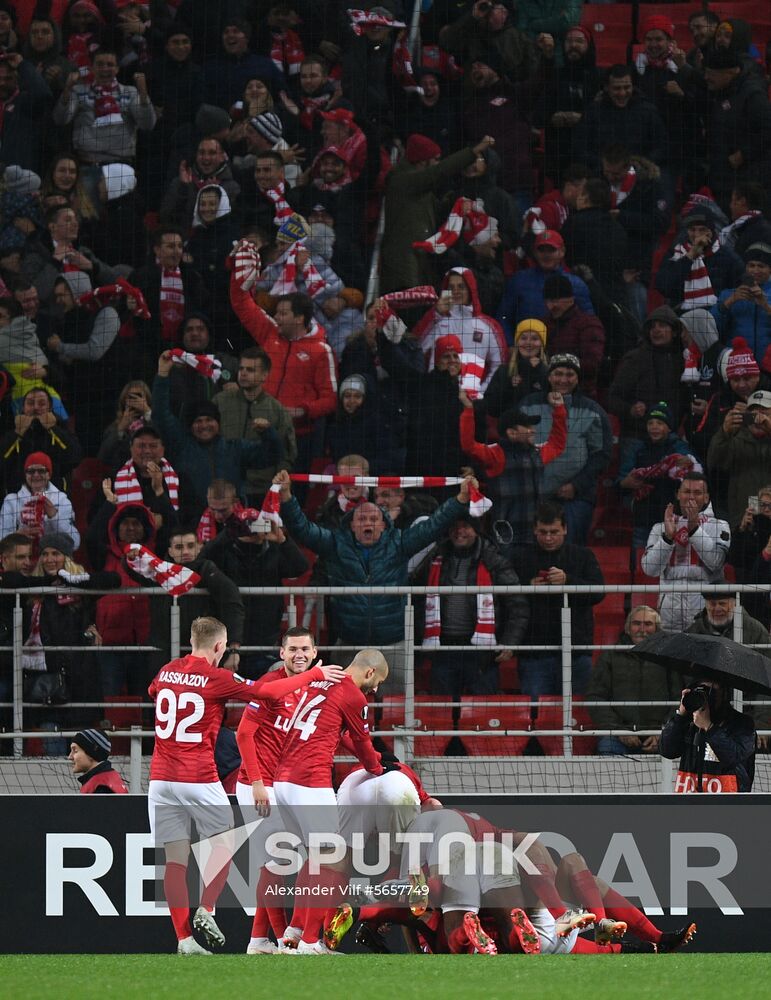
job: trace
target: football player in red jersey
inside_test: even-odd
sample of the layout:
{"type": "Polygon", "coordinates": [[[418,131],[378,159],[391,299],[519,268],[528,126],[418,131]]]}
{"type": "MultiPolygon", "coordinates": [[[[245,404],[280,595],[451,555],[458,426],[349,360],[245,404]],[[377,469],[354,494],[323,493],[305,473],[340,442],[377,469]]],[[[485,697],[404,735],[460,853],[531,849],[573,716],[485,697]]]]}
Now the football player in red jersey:
{"type": "MultiPolygon", "coordinates": [[[[301,694],[299,690],[278,698],[260,698],[250,703],[244,711],[237,732],[237,740],[242,759],[236,787],[236,796],[246,817],[253,807],[260,816],[271,818],[261,824],[250,842],[250,858],[253,864],[262,868],[257,890],[257,904],[247,954],[273,954],[288,947],[282,942],[287,929],[284,907],[263,905],[263,901],[270,898],[272,885],[282,880],[263,865],[268,860],[263,846],[270,833],[280,828],[280,814],[277,808],[273,786],[274,773],[284,745],[290,723],[301,694]],[[274,944],[268,937],[269,925],[273,930],[279,945],[274,944]]],[[[273,673],[273,677],[287,677],[307,674],[302,681],[325,680],[325,673],[320,664],[310,669],[317,655],[315,642],[308,629],[293,626],[283,637],[280,655],[283,666],[273,673]]]]}
{"type": "MultiPolygon", "coordinates": [[[[283,753],[274,777],[274,793],[284,821],[306,846],[310,844],[312,835],[319,836],[338,833],[338,819],[336,799],[332,784],[333,759],[343,730],[348,732],[355,754],[368,772],[378,775],[389,769],[380,763],[380,756],[373,748],[369,732],[367,694],[375,692],[388,676],[388,665],[382,653],[371,648],[358,652],[345,671],[346,677],[338,686],[324,681],[313,681],[303,693],[292,717],[283,753]]],[[[341,868],[333,864],[322,864],[318,875],[313,875],[310,868],[300,873],[296,885],[296,898],[321,899],[334,909],[331,899],[345,879],[341,868]]],[[[297,948],[297,954],[335,954],[320,940],[325,909],[309,906],[305,912],[302,937],[297,948]]]]}
{"type": "MultiPolygon", "coordinates": [[[[224,938],[211,913],[226,880],[233,848],[231,806],[218,778],[214,758],[214,746],[228,700],[251,701],[257,696],[279,697],[307,684],[306,678],[261,678],[258,682],[248,681],[217,666],[227,647],[226,625],[212,617],[198,617],[191,625],[191,654],[164,666],[149,686],[149,694],[155,702],[155,745],[151,762],[148,807],[151,831],[156,844],[165,846],[164,890],[177,936],[179,954],[209,954],[192,936],[187,887],[187,863],[190,850],[191,819],[195,820],[199,836],[209,839],[210,855],[204,873],[204,893],[192,923],[211,945],[224,945],[224,938]]],[[[333,685],[345,675],[338,667],[324,668],[327,684],[333,685]]]]}

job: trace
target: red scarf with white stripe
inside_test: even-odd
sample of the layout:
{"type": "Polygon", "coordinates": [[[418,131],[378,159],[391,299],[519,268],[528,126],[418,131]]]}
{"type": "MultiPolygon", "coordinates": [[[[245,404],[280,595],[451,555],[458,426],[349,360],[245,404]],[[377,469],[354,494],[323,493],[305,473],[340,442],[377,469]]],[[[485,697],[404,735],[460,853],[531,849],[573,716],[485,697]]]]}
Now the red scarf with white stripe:
{"type": "Polygon", "coordinates": [[[131,544],[124,547],[124,553],[130,569],[142,576],[154,581],[172,596],[180,596],[197,586],[201,579],[200,575],[186,566],[161,560],[145,547],[137,544],[131,544]]]}
{"type": "Polygon", "coordinates": [[[305,54],[300,36],[294,31],[289,28],[282,32],[276,31],[271,32],[271,60],[279,72],[292,76],[298,74],[305,54]]]}
{"type": "MultiPolygon", "coordinates": [[[[667,477],[681,482],[687,473],[703,471],[701,465],[691,456],[679,454],[671,454],[647,467],[634,468],[629,475],[645,480],[649,480],[667,477]],[[688,464],[681,464],[683,458],[688,458],[688,464]]],[[[635,499],[642,499],[649,495],[655,487],[650,483],[646,482],[634,491],[635,499]]]]}
{"type": "Polygon", "coordinates": [[[222,377],[222,362],[211,354],[198,354],[186,351],[180,348],[173,348],[169,353],[174,363],[187,365],[203,376],[216,383],[222,377]]]}
{"type": "MultiPolygon", "coordinates": [[[[290,479],[294,482],[337,485],[356,485],[371,488],[381,487],[394,488],[438,488],[454,485],[459,485],[464,481],[462,477],[420,476],[348,476],[320,474],[298,474],[290,474],[290,479]]],[[[281,503],[279,485],[273,483],[265,496],[259,516],[281,526],[280,509],[281,503]]],[[[476,488],[472,486],[470,490],[470,500],[469,509],[472,517],[478,518],[491,509],[493,503],[476,488]]]]}
{"type": "Polygon", "coordinates": [[[282,180],[273,188],[268,189],[265,193],[266,197],[274,203],[274,225],[280,227],[284,221],[293,215],[293,211],[285,199],[285,194],[286,188],[285,184],[282,180]]]}
{"type": "MultiPolygon", "coordinates": [[[[720,249],[720,242],[716,240],[703,254],[692,261],[689,277],[684,284],[684,295],[682,306],[686,311],[697,308],[708,308],[717,303],[717,297],[714,292],[706,265],[706,259],[710,257],[720,249]]],[[[679,260],[686,256],[691,247],[690,242],[675,246],[672,260],[679,260]]]]}
{"type": "Polygon", "coordinates": [[[178,267],[173,269],[162,269],[160,296],[161,337],[164,342],[173,342],[177,337],[177,333],[184,317],[185,304],[184,289],[182,280],[181,269],[178,267]]]}
{"type": "MultiPolygon", "coordinates": [[[[217,537],[217,522],[213,511],[208,506],[203,512],[196,531],[198,542],[205,543],[217,537]]],[[[231,516],[244,523],[255,521],[259,518],[261,512],[254,508],[246,508],[237,500],[234,504],[231,516]]]]}
{"type": "Polygon", "coordinates": [[[43,528],[45,521],[45,495],[41,493],[30,495],[30,497],[21,507],[19,515],[19,526],[32,527],[43,528]]]}
{"type": "MultiPolygon", "coordinates": [[[[296,284],[298,272],[296,258],[298,251],[305,248],[304,241],[297,241],[287,251],[280,276],[270,290],[270,294],[274,296],[289,294],[298,290],[296,284]]],[[[302,276],[306,286],[305,291],[312,299],[326,288],[326,283],[314,265],[310,254],[302,269],[302,276]]]]}
{"type": "MultiPolygon", "coordinates": [[[[477,607],[477,619],[475,629],[470,641],[471,646],[492,646],[496,645],[494,596],[490,593],[480,593],[476,595],[477,607]]],[[[436,593],[428,593],[425,600],[425,624],[423,646],[440,646],[441,622],[441,596],[436,593]]],[[[427,583],[427,587],[438,587],[440,583],[441,568],[443,560],[441,556],[437,556],[432,562],[427,583]]],[[[492,578],[487,568],[480,559],[477,566],[476,585],[480,587],[492,585],[492,578]]]]}
{"type": "Polygon", "coordinates": [[[301,127],[308,131],[312,131],[316,115],[326,109],[334,95],[330,93],[325,93],[317,97],[315,97],[303,94],[299,97],[301,108],[299,119],[301,127]]]}
{"type": "Polygon", "coordinates": [[[99,127],[123,124],[124,120],[119,100],[120,90],[118,83],[114,82],[110,86],[93,85],[92,90],[94,97],[94,126],[99,127]]]}
{"type": "Polygon", "coordinates": [[[751,210],[738,218],[721,230],[720,237],[721,245],[732,248],[735,246],[738,236],[738,230],[747,222],[756,217],[762,216],[762,212],[758,210],[751,210]]]}
{"type": "Polygon", "coordinates": [[[487,216],[483,211],[481,202],[476,201],[472,203],[472,209],[464,212],[464,199],[459,197],[453,205],[448,218],[436,234],[426,240],[414,241],[411,247],[430,253],[440,255],[444,253],[457,242],[463,232],[467,228],[470,238],[477,227],[481,228],[487,216]]]}
{"type": "Polygon", "coordinates": [[[228,264],[232,269],[236,280],[240,288],[244,291],[249,291],[253,286],[259,277],[262,265],[260,255],[256,245],[246,240],[240,240],[229,255],[228,264]]]}
{"type": "Polygon", "coordinates": [[[116,283],[104,285],[85,293],[79,297],[78,304],[92,312],[96,312],[109,304],[111,300],[121,297],[133,297],[137,303],[137,307],[133,314],[137,318],[145,320],[150,319],[151,315],[141,290],[132,285],[125,278],[119,278],[116,283]]]}
{"type": "Polygon", "coordinates": [[[630,166],[624,178],[618,187],[614,186],[611,187],[611,209],[615,209],[619,207],[628,196],[636,184],[637,176],[634,166],[630,166]]]}
{"type": "MultiPolygon", "coordinates": [[[[133,461],[129,459],[118,471],[115,477],[113,488],[118,504],[133,503],[143,503],[143,494],[133,461]]],[[[179,510],[179,480],[176,472],[167,459],[162,458],[159,464],[172,506],[175,510],[179,510]]]]}
{"type": "Polygon", "coordinates": [[[94,39],[93,32],[83,34],[74,34],[69,37],[66,56],[69,62],[73,63],[79,74],[81,83],[89,84],[93,81],[92,60],[92,54],[98,48],[98,44],[94,39]]]}
{"type": "Polygon", "coordinates": [[[473,353],[463,353],[460,355],[461,365],[459,388],[465,391],[469,399],[473,400],[481,396],[481,386],[485,373],[485,362],[483,358],[473,353]]]}
{"type": "Polygon", "coordinates": [[[423,285],[384,294],[381,298],[392,307],[399,308],[408,308],[414,305],[432,305],[438,300],[438,296],[433,286],[427,285],[423,285]]]}

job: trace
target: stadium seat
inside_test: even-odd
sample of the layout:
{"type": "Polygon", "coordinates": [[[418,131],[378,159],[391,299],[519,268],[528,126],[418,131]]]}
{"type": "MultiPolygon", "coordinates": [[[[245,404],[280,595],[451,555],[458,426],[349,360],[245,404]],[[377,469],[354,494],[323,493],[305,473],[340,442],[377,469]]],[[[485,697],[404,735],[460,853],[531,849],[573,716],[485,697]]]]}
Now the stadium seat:
{"type": "Polygon", "coordinates": [[[628,50],[633,38],[632,4],[617,3],[615,4],[584,4],[581,14],[581,24],[591,31],[594,39],[597,56],[597,66],[607,67],[617,63],[627,63],[628,50]]]}
{"type": "MultiPolygon", "coordinates": [[[[455,728],[453,716],[453,708],[451,700],[443,701],[438,695],[416,696],[415,703],[415,727],[419,729],[434,730],[451,730],[455,728]]],[[[414,742],[414,756],[443,756],[452,737],[448,736],[417,737],[414,742]]]]}
{"type": "MultiPolygon", "coordinates": [[[[462,697],[459,730],[487,730],[506,729],[527,730],[532,729],[530,697],[521,695],[507,697],[495,696],[494,703],[479,696],[462,697]]],[[[475,736],[461,735],[463,745],[470,756],[522,755],[530,738],[528,735],[516,736],[475,736]]]]}
{"type": "Polygon", "coordinates": [[[72,472],[69,491],[70,498],[74,509],[76,525],[83,539],[85,537],[88,525],[88,515],[92,504],[101,491],[102,480],[109,472],[108,467],[96,458],[84,458],[72,472]]]}
{"type": "MultiPolygon", "coordinates": [[[[563,701],[561,697],[548,695],[539,697],[534,724],[535,730],[561,730],[563,726],[563,701]]],[[[572,728],[582,727],[587,728],[593,726],[587,709],[580,705],[581,698],[577,697],[572,700],[572,728]]],[[[548,756],[563,756],[563,736],[552,737],[538,736],[537,739],[544,753],[548,756]]],[[[573,737],[573,755],[587,755],[596,752],[596,737],[573,737]]]]}

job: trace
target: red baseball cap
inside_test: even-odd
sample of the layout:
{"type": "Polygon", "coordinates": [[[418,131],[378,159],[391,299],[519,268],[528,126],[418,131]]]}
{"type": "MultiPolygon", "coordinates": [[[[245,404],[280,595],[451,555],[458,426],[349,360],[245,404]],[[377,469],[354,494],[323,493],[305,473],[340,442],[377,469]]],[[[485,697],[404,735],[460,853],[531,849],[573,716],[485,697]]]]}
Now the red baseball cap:
{"type": "Polygon", "coordinates": [[[330,111],[320,113],[323,119],[351,126],[354,122],[354,113],[350,110],[343,108],[337,108],[330,111]]]}
{"type": "Polygon", "coordinates": [[[564,241],[560,234],[556,231],[547,229],[536,237],[534,244],[535,248],[542,246],[549,246],[558,249],[564,249],[564,241]]]}

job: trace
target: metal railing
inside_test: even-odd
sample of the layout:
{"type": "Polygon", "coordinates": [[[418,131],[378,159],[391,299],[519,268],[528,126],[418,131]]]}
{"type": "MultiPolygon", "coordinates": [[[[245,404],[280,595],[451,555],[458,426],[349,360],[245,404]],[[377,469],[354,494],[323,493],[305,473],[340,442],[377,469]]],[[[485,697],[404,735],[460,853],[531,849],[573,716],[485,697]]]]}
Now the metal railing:
{"type": "MultiPolygon", "coordinates": [[[[491,594],[535,596],[561,595],[559,642],[549,645],[516,647],[515,654],[559,650],[562,672],[561,698],[563,753],[567,758],[573,755],[574,736],[629,735],[630,730],[576,729],[573,724],[572,657],[575,651],[606,650],[630,650],[625,644],[595,646],[573,645],[570,595],[630,593],[630,586],[612,585],[547,585],[427,587],[405,586],[355,588],[351,587],[240,587],[241,596],[250,597],[285,595],[288,599],[287,616],[289,627],[297,623],[297,597],[361,595],[405,597],[403,653],[406,663],[404,711],[404,728],[386,733],[411,742],[413,737],[444,734],[415,728],[415,652],[440,654],[442,647],[424,646],[415,642],[414,597],[429,594],[491,594]]],[[[23,702],[23,663],[24,643],[22,599],[30,596],[71,593],[69,588],[42,588],[19,591],[0,589],[0,596],[14,596],[12,646],[0,647],[0,652],[13,652],[13,720],[14,756],[21,756],[24,733],[24,710],[41,706],[23,702]]],[[[180,632],[180,602],[191,596],[206,595],[205,591],[192,591],[180,599],[171,597],[159,588],[132,588],[131,595],[169,600],[169,657],[174,660],[185,649],[180,632]]],[[[632,587],[633,594],[700,593],[725,590],[726,585],[660,583],[632,587]]],[[[64,651],[91,654],[102,651],[165,652],[158,646],[64,646],[30,647],[43,652],[64,651]]],[[[733,637],[742,642],[741,594],[746,593],[771,593],[771,585],[730,584],[737,596],[733,637]]],[[[558,736],[561,730],[497,730],[491,731],[467,731],[468,736],[558,736]]],[[[120,703],[113,700],[109,702],[69,703],[61,708],[86,707],[119,707],[120,703]]],[[[78,593],[85,596],[115,595],[116,591],[79,589],[78,593]]],[[[583,707],[620,706],[620,702],[581,702],[583,707]]],[[[276,647],[267,646],[241,646],[243,652],[267,651],[276,647]]],[[[44,730],[33,734],[42,740],[57,735],[57,731],[44,730]]],[[[481,651],[479,646],[451,646],[455,650],[481,651]]],[[[349,650],[359,647],[319,646],[323,650],[349,650]]],[[[667,702],[645,702],[637,705],[666,707],[667,702]]],[[[510,647],[500,644],[483,648],[489,652],[510,647]]],[[[654,735],[652,730],[639,730],[634,735],[654,735]]],[[[454,729],[448,735],[463,736],[464,730],[454,729]]],[[[134,701],[125,703],[126,707],[141,707],[134,701]]],[[[736,706],[741,708],[742,700],[740,692],[736,706]]],[[[395,647],[382,646],[385,653],[395,647]]]]}

